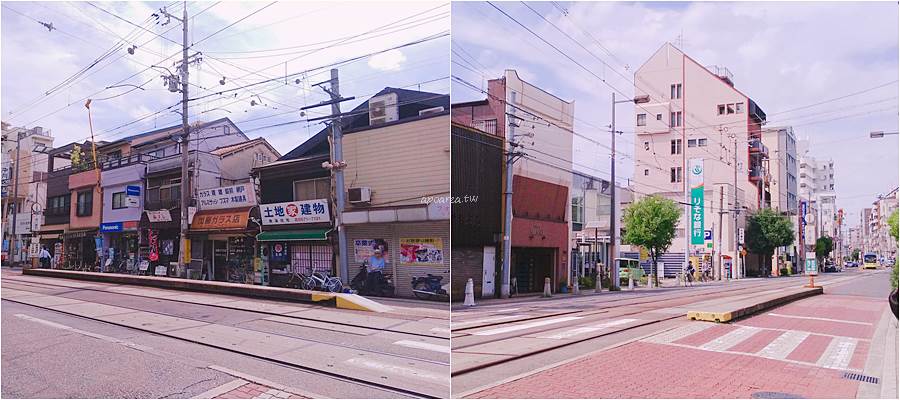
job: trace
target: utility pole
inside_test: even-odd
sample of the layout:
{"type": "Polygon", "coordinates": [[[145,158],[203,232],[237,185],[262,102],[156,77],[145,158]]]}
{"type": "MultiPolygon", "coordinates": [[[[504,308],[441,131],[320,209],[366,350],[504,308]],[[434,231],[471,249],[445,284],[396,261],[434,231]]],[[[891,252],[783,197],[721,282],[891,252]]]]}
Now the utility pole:
{"type": "Polygon", "coordinates": [[[512,212],[513,188],[513,167],[517,154],[516,149],[518,145],[516,138],[515,128],[517,127],[516,123],[515,108],[511,105],[516,103],[516,92],[511,92],[507,108],[507,118],[509,122],[508,136],[509,150],[507,154],[505,180],[506,178],[506,187],[504,195],[505,199],[504,231],[503,238],[503,257],[501,269],[501,298],[510,298],[511,251],[511,234],[513,213],[512,212]]]}
{"type": "Polygon", "coordinates": [[[723,243],[723,217],[726,212],[724,205],[724,198],[725,196],[724,191],[725,187],[720,185],[720,198],[718,231],[718,265],[716,273],[716,279],[723,280],[725,276],[723,265],[724,252],[723,243]]]}
{"type": "MultiPolygon", "coordinates": [[[[15,258],[20,254],[18,247],[18,235],[16,231],[17,223],[17,215],[19,210],[18,203],[19,174],[20,164],[20,148],[21,140],[23,137],[22,132],[17,132],[16,148],[14,180],[14,190],[12,206],[13,205],[12,223],[11,248],[15,258]]],[[[15,262],[15,260],[9,264],[13,266],[15,262]]]]}
{"type": "MultiPolygon", "coordinates": [[[[615,92],[613,92],[611,105],[612,109],[611,126],[611,176],[610,183],[611,187],[610,198],[610,233],[609,254],[608,263],[610,271],[610,289],[619,287],[619,281],[618,266],[615,261],[617,254],[616,197],[616,175],[615,171],[616,161],[616,140],[615,113],[616,99],[615,92]]],[[[655,272],[657,283],[658,285],[658,271],[655,272]]],[[[654,270],[658,266],[653,266],[654,270]]]]}
{"type": "Polygon", "coordinates": [[[347,254],[347,246],[346,231],[342,223],[342,216],[345,204],[345,191],[343,170],[347,164],[343,161],[342,148],[342,123],[340,102],[354,100],[354,97],[341,97],[339,87],[339,78],[338,69],[331,69],[330,80],[317,83],[310,86],[321,86],[329,83],[329,88],[321,87],[330,96],[330,100],[321,102],[313,105],[302,107],[300,111],[327,105],[331,105],[332,115],[308,120],[312,121],[325,119],[331,122],[332,143],[331,158],[330,162],[323,164],[323,167],[331,171],[335,184],[334,192],[335,214],[335,225],[338,232],[339,277],[345,280],[349,280],[349,262],[347,254]]]}
{"type": "Polygon", "coordinates": [[[736,133],[729,136],[731,136],[734,140],[734,184],[733,188],[734,196],[733,208],[734,206],[733,230],[735,257],[733,263],[737,264],[739,257],[741,261],[741,265],[739,269],[739,273],[735,273],[735,278],[742,277],[744,276],[744,260],[738,249],[739,247],[739,239],[738,216],[740,212],[738,205],[738,198],[737,191],[739,162],[738,161],[738,143],[736,133]]]}

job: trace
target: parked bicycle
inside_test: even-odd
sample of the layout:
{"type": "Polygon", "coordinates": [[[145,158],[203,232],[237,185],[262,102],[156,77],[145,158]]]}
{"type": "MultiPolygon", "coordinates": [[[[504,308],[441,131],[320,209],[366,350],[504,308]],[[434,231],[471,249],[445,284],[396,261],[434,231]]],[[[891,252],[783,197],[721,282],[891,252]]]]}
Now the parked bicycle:
{"type": "Polygon", "coordinates": [[[426,277],[413,277],[411,283],[414,295],[418,298],[431,300],[432,299],[438,299],[450,296],[449,295],[447,289],[448,284],[442,285],[443,276],[428,274],[426,277]]]}
{"type": "Polygon", "coordinates": [[[338,293],[343,291],[343,285],[340,278],[331,276],[326,272],[314,272],[305,283],[304,289],[309,290],[313,290],[317,289],[330,292],[338,293]]]}

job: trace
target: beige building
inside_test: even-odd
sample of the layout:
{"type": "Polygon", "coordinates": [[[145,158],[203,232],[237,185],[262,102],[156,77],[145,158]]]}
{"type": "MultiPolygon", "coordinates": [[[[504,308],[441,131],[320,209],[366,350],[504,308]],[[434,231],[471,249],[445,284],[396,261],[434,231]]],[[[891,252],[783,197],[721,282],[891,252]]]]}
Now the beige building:
{"type": "Polygon", "coordinates": [[[387,88],[357,108],[368,109],[368,120],[364,114],[343,131],[343,156],[347,165],[344,171],[346,202],[342,220],[347,233],[347,253],[351,276],[355,274],[359,266],[369,258],[375,245],[385,247],[385,272],[393,275],[397,296],[412,297],[411,279],[429,274],[443,276],[443,284],[450,283],[450,138],[449,134],[450,118],[449,96],[399,89],[387,88]]]}
{"type": "Polygon", "coordinates": [[[53,147],[53,138],[50,131],[40,127],[26,128],[14,127],[3,121],[2,126],[2,176],[3,261],[22,262],[29,260],[29,245],[34,232],[39,231],[43,211],[46,207],[47,171],[47,151],[53,147]],[[13,224],[13,212],[18,214],[15,219],[15,230],[13,224]],[[17,160],[16,155],[17,144],[19,148],[17,160]],[[15,231],[15,247],[12,240],[15,231]]]}
{"type": "Polygon", "coordinates": [[[715,260],[720,254],[733,265],[732,274],[760,274],[760,259],[751,254],[746,257],[746,269],[733,262],[737,256],[736,229],[743,227],[747,210],[753,211],[766,202],[767,194],[764,161],[768,156],[768,149],[761,141],[761,125],[766,119],[765,114],[749,96],[735,88],[732,75],[726,67],[704,66],[671,44],[666,42],[635,73],[635,96],[649,96],[649,102],[635,105],[635,167],[634,186],[637,198],[652,194],[658,194],[684,204],[688,212],[687,175],[689,159],[703,159],[704,213],[702,230],[711,232],[712,240],[705,240],[703,245],[688,244],[683,222],[679,224],[674,241],[667,255],[663,256],[667,274],[680,268],[686,253],[715,260]],[[735,225],[733,212],[724,213],[719,224],[719,212],[722,208],[727,211],[738,209],[742,210],[735,225]]]}

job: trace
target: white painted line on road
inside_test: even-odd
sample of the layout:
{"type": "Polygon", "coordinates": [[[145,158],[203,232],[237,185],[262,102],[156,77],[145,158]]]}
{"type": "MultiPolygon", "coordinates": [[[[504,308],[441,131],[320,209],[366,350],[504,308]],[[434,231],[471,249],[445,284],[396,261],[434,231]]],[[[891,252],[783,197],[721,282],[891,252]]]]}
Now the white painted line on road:
{"type": "Polygon", "coordinates": [[[445,328],[434,327],[433,329],[432,327],[429,331],[433,333],[448,334],[450,333],[450,329],[445,328]]]}
{"type": "Polygon", "coordinates": [[[414,348],[439,352],[450,354],[451,350],[449,346],[445,346],[434,344],[416,341],[410,340],[401,340],[393,343],[393,344],[405,347],[414,348]]]}
{"type": "Polygon", "coordinates": [[[23,314],[14,314],[18,318],[33,322],[38,323],[55,328],[90,337],[121,345],[141,351],[145,351],[145,352],[153,350],[152,348],[115,338],[95,333],[82,330],[65,325],[49,321],[23,314]]]}
{"type": "Polygon", "coordinates": [[[767,315],[771,316],[789,318],[801,319],[822,321],[843,323],[850,324],[864,325],[869,326],[873,326],[873,324],[871,323],[855,321],[815,317],[802,316],[792,315],[773,313],[768,313],[767,315]]]}
{"type": "Polygon", "coordinates": [[[642,340],[645,342],[664,344],[670,343],[694,334],[698,333],[715,325],[715,323],[709,322],[701,322],[692,322],[687,325],[682,326],[642,340]]]}
{"type": "Polygon", "coordinates": [[[755,354],[768,358],[783,360],[799,346],[810,334],[809,332],[793,331],[786,331],[765,347],[755,354]]]}
{"type": "Polygon", "coordinates": [[[450,381],[449,373],[444,374],[425,371],[417,368],[414,368],[359,358],[352,358],[345,361],[345,363],[364,368],[376,370],[382,373],[389,373],[408,377],[409,378],[417,378],[438,383],[449,387],[450,381]]]}
{"type": "Polygon", "coordinates": [[[470,333],[473,335],[484,336],[494,335],[532,328],[542,326],[581,319],[584,317],[570,316],[568,317],[563,317],[551,319],[535,321],[527,323],[505,327],[483,330],[470,333]]]}
{"type": "Polygon", "coordinates": [[[583,334],[599,331],[608,328],[626,324],[636,321],[638,319],[619,319],[594,325],[578,327],[553,334],[539,336],[537,338],[558,340],[565,339],[583,334]]]}
{"type": "Polygon", "coordinates": [[[192,398],[196,399],[212,399],[238,388],[250,382],[241,379],[236,379],[234,380],[219,386],[211,389],[192,398]]]}
{"type": "Polygon", "coordinates": [[[849,364],[857,344],[857,342],[854,338],[833,338],[824,352],[818,361],[817,364],[825,368],[836,369],[845,369],[849,364]]]}
{"type": "Polygon", "coordinates": [[[740,327],[700,346],[700,349],[716,351],[726,350],[749,338],[761,330],[760,328],[750,327],[740,327]]]}
{"type": "Polygon", "coordinates": [[[462,321],[455,323],[451,322],[451,327],[455,328],[459,328],[463,325],[475,325],[483,323],[496,322],[513,319],[524,317],[524,315],[510,315],[506,316],[500,316],[466,321],[462,321]]]}

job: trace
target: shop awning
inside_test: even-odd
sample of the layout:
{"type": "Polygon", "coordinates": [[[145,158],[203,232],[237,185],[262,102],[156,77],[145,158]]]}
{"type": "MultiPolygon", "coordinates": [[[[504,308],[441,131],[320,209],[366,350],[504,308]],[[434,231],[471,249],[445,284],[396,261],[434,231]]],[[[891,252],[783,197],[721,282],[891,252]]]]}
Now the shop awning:
{"type": "Polygon", "coordinates": [[[262,232],[256,236],[257,241],[285,241],[308,240],[327,240],[327,235],[332,229],[308,229],[306,230],[272,231],[262,232]]]}
{"type": "Polygon", "coordinates": [[[238,208],[213,210],[202,210],[196,213],[190,227],[191,231],[208,231],[231,230],[242,230],[247,229],[251,207],[242,207],[238,208]]]}

